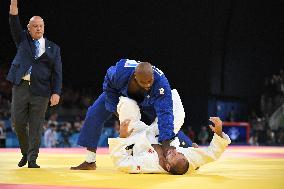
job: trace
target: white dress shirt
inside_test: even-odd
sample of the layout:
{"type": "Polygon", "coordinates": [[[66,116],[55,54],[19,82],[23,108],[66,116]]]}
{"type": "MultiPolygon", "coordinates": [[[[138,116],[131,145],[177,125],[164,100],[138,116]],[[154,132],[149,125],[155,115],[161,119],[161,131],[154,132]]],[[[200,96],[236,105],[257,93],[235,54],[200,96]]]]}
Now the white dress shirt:
{"type": "Polygon", "coordinates": [[[38,41],[39,41],[40,45],[38,57],[40,57],[45,51],[45,40],[42,36],[38,41]]]}

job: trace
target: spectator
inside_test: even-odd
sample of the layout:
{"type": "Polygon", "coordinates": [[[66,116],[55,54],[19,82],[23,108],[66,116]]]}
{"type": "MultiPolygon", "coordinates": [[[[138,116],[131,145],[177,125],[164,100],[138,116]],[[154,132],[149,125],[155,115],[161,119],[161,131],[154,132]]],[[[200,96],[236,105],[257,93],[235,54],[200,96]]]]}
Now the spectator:
{"type": "Polygon", "coordinates": [[[5,125],[4,121],[0,121],[0,148],[5,148],[6,146],[6,138],[5,125]]]}
{"type": "Polygon", "coordinates": [[[231,109],[228,113],[226,120],[227,121],[233,122],[236,121],[236,117],[234,107],[231,107],[231,109]]]}
{"type": "Polygon", "coordinates": [[[269,128],[266,130],[266,144],[269,145],[275,145],[276,140],[275,139],[275,135],[273,131],[269,128]]]}
{"type": "Polygon", "coordinates": [[[57,122],[58,114],[56,113],[52,113],[49,118],[48,123],[48,125],[53,124],[56,126],[58,126],[58,120],[57,122]]]}
{"type": "Polygon", "coordinates": [[[252,135],[249,140],[249,144],[253,146],[258,146],[259,145],[258,142],[258,137],[257,133],[256,133],[252,135]]]}
{"type": "Polygon", "coordinates": [[[82,121],[76,121],[74,122],[73,133],[79,133],[82,126],[82,121]]]}
{"type": "Polygon", "coordinates": [[[196,135],[191,126],[190,126],[188,127],[187,128],[187,132],[186,132],[188,137],[190,138],[193,143],[195,140],[196,135]]]}
{"type": "Polygon", "coordinates": [[[47,129],[44,134],[44,141],[45,147],[49,148],[56,147],[57,141],[57,137],[56,128],[55,124],[51,123],[47,129]]]}
{"type": "Polygon", "coordinates": [[[284,145],[284,129],[281,128],[281,130],[280,128],[278,133],[279,133],[277,140],[278,144],[280,145],[284,145]]]}
{"type": "Polygon", "coordinates": [[[207,127],[206,126],[202,126],[201,130],[198,135],[198,139],[202,145],[206,145],[208,142],[209,134],[207,130],[207,127]]]}
{"type": "Polygon", "coordinates": [[[1,89],[0,92],[0,119],[8,119],[10,116],[10,110],[11,104],[10,102],[5,95],[2,95],[1,93],[1,89]]]}
{"type": "Polygon", "coordinates": [[[61,125],[61,129],[60,131],[62,139],[61,144],[62,147],[71,147],[71,145],[69,141],[69,138],[72,134],[71,127],[71,123],[67,122],[64,122],[62,126],[61,125]]]}

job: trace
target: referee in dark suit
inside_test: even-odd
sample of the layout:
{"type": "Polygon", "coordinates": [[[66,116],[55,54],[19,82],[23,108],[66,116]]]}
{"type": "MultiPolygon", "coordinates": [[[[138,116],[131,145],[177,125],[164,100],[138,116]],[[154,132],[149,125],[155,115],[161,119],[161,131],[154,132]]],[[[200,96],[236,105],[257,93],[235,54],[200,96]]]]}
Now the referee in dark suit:
{"type": "Polygon", "coordinates": [[[23,166],[28,162],[28,168],[37,168],[41,167],[35,162],[38,156],[42,131],[42,125],[45,117],[45,113],[49,102],[50,101],[51,106],[58,104],[60,98],[62,83],[62,64],[61,60],[60,49],[57,45],[43,37],[44,31],[44,22],[42,18],[38,16],[33,16],[30,20],[27,26],[28,31],[23,30],[18,17],[18,11],[17,0],[11,0],[9,22],[12,36],[17,48],[17,52],[10,69],[7,78],[13,84],[12,95],[12,105],[11,109],[12,119],[12,124],[16,132],[19,142],[22,154],[22,158],[18,164],[19,168],[23,166]]]}

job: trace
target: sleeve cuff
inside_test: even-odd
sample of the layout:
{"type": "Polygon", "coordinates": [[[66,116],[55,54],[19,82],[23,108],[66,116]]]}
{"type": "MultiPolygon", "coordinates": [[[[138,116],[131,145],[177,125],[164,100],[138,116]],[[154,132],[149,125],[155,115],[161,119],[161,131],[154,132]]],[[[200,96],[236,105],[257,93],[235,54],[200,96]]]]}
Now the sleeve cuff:
{"type": "Polygon", "coordinates": [[[226,133],[222,132],[222,137],[219,136],[215,133],[214,132],[214,137],[218,139],[218,140],[227,143],[225,144],[230,144],[231,142],[231,141],[229,137],[226,133]]]}

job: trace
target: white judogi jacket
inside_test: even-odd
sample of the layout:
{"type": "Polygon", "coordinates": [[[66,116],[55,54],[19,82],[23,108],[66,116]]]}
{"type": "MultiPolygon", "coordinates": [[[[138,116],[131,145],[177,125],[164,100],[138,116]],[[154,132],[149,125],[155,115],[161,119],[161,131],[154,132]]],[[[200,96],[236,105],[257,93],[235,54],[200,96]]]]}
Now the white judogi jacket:
{"type": "Polygon", "coordinates": [[[108,142],[109,144],[109,151],[114,164],[118,169],[118,170],[129,173],[167,173],[159,164],[159,160],[158,155],[147,138],[147,132],[142,132],[134,136],[136,137],[124,138],[109,138],[108,142]],[[133,155],[131,155],[131,151],[126,150],[126,147],[133,144],[134,144],[132,151],[133,155]]]}
{"type": "MultiPolygon", "coordinates": [[[[157,153],[151,145],[147,137],[148,137],[152,134],[147,131],[138,134],[134,137],[126,138],[109,138],[109,150],[110,154],[115,166],[121,171],[129,173],[167,173],[159,164],[159,159],[157,153]],[[125,148],[133,143],[134,144],[132,156],[125,148]]],[[[185,155],[188,160],[190,165],[188,173],[194,172],[195,169],[207,163],[217,160],[225,150],[228,145],[231,142],[229,136],[222,132],[223,138],[215,134],[209,146],[205,148],[185,148],[179,147],[178,139],[173,141],[171,145],[176,147],[177,151],[185,155]]]]}

